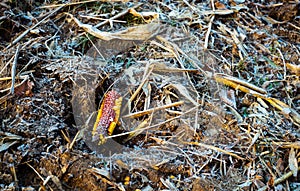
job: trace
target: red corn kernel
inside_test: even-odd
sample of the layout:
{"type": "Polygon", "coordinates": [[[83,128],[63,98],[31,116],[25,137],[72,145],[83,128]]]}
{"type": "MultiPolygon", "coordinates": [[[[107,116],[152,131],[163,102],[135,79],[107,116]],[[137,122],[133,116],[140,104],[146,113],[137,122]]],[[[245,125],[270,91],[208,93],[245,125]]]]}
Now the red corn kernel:
{"type": "Polygon", "coordinates": [[[119,93],[118,93],[114,90],[110,90],[112,91],[107,92],[103,100],[100,108],[98,112],[97,119],[94,126],[92,134],[93,136],[92,141],[96,141],[99,140],[99,144],[101,144],[105,142],[105,137],[108,135],[112,135],[114,129],[119,119],[121,103],[122,103],[122,98],[119,93]]]}

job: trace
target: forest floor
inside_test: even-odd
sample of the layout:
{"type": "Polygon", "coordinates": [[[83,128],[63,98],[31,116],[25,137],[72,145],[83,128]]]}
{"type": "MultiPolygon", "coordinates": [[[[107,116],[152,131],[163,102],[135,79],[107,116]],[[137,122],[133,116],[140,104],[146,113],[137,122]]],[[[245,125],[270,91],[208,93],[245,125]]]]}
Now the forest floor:
{"type": "Polygon", "coordinates": [[[276,190],[281,191],[300,190],[299,162],[300,158],[300,10],[300,1],[247,1],[239,0],[219,1],[215,0],[193,1],[147,1],[133,2],[118,0],[93,0],[68,2],[62,1],[5,1],[0,2],[0,184],[0,190],[192,190],[276,190]]]}

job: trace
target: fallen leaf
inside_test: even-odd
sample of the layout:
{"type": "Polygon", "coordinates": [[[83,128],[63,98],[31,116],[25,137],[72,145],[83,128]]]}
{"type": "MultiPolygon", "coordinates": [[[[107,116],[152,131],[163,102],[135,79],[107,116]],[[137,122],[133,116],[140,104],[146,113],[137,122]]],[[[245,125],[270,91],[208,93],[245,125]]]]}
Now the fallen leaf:
{"type": "Polygon", "coordinates": [[[292,172],[294,177],[297,177],[298,167],[298,163],[296,158],[296,154],[295,153],[294,148],[291,148],[290,152],[289,153],[289,157],[288,162],[289,160],[289,167],[292,172]]]}
{"type": "Polygon", "coordinates": [[[102,31],[91,25],[82,23],[76,18],[72,15],[68,14],[75,22],[75,23],[85,31],[90,34],[100,39],[107,41],[115,39],[124,40],[139,40],[143,41],[148,39],[152,37],[155,33],[159,27],[159,24],[155,23],[148,24],[144,25],[140,25],[135,27],[131,27],[125,30],[120,31],[115,33],[107,32],[102,31]]]}
{"type": "Polygon", "coordinates": [[[216,2],[215,3],[215,7],[218,9],[226,9],[226,6],[222,3],[218,1],[216,2]]]}

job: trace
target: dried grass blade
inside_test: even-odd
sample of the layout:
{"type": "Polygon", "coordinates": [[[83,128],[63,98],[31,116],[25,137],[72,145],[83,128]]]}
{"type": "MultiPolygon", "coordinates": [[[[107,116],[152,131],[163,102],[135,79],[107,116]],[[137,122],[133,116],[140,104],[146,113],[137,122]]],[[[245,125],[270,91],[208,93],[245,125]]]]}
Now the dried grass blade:
{"type": "Polygon", "coordinates": [[[266,90],[263,89],[247,82],[243,80],[241,80],[237,78],[224,74],[223,74],[218,73],[214,75],[215,79],[218,81],[218,80],[222,81],[221,78],[227,80],[227,81],[231,81],[236,83],[240,85],[242,85],[258,92],[262,94],[267,94],[266,90]]]}
{"type": "Polygon", "coordinates": [[[258,97],[263,98],[267,96],[265,95],[264,95],[255,91],[244,86],[239,83],[235,82],[230,79],[223,78],[217,75],[214,75],[215,80],[218,82],[233,88],[237,90],[241,90],[242,92],[251,94],[258,97]]]}
{"type": "Polygon", "coordinates": [[[213,150],[219,152],[229,155],[241,160],[246,160],[242,157],[241,157],[234,153],[227,151],[211,145],[208,145],[203,143],[195,142],[183,142],[184,144],[193,145],[199,146],[202,147],[213,150]]]}
{"type": "Polygon", "coordinates": [[[174,107],[184,104],[184,101],[180,101],[176,102],[162,106],[154,108],[153,108],[146,110],[134,113],[133,113],[123,116],[123,118],[135,118],[143,116],[149,114],[153,113],[153,112],[165,109],[172,107],[174,107]]]}
{"type": "Polygon", "coordinates": [[[126,0],[89,0],[85,1],[73,2],[61,4],[49,5],[38,7],[41,8],[51,8],[56,7],[69,6],[81,4],[96,2],[100,2],[98,1],[103,2],[129,2],[126,0]]]}
{"type": "Polygon", "coordinates": [[[145,71],[144,76],[144,77],[141,83],[138,87],[137,89],[132,95],[128,101],[128,107],[130,112],[131,110],[131,103],[136,97],[141,90],[144,85],[149,77],[153,70],[153,64],[150,68],[149,66],[149,72],[148,70],[145,71]],[[146,72],[148,71],[148,73],[146,72]]]}
{"type": "Polygon", "coordinates": [[[296,125],[299,126],[300,124],[300,114],[295,110],[288,105],[281,101],[275,98],[268,98],[264,97],[266,98],[262,98],[269,102],[272,106],[276,108],[280,111],[281,111],[285,114],[290,116],[293,120],[296,125]]]}
{"type": "Polygon", "coordinates": [[[231,87],[235,89],[240,90],[246,93],[252,94],[254,96],[258,98],[261,98],[267,101],[274,107],[280,111],[283,111],[288,110],[288,114],[287,112],[286,114],[290,115],[296,125],[299,126],[300,122],[300,116],[297,111],[293,109],[288,105],[281,101],[275,98],[267,97],[267,93],[264,89],[260,88],[242,80],[223,74],[215,74],[214,77],[216,81],[223,84],[231,87]]]}
{"type": "Polygon", "coordinates": [[[296,142],[272,142],[272,144],[276,144],[274,145],[284,148],[291,148],[300,149],[300,142],[298,141],[296,142]]]}
{"type": "Polygon", "coordinates": [[[16,53],[15,53],[12,67],[11,72],[11,76],[12,80],[10,92],[12,94],[14,94],[14,89],[16,74],[16,67],[17,63],[20,50],[21,45],[18,45],[17,48],[16,53]]]}
{"type": "Polygon", "coordinates": [[[95,26],[97,28],[106,24],[113,20],[117,19],[123,16],[128,13],[130,9],[135,9],[141,6],[142,4],[143,3],[138,3],[138,4],[132,7],[125,10],[109,19],[100,23],[95,26]]]}

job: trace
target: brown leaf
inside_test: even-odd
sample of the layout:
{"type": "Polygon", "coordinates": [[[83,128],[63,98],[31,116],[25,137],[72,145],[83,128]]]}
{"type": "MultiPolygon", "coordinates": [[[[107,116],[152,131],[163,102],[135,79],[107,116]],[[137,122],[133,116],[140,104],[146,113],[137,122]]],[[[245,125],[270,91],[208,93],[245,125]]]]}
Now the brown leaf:
{"type": "Polygon", "coordinates": [[[215,3],[215,7],[218,9],[226,9],[226,6],[222,3],[218,1],[216,2],[215,3]]]}
{"type": "Polygon", "coordinates": [[[279,173],[280,176],[283,172],[284,170],[284,162],[282,158],[279,158],[277,161],[276,165],[276,169],[277,173],[279,173]]]}
{"type": "Polygon", "coordinates": [[[25,82],[14,88],[15,94],[19,96],[23,95],[27,95],[28,96],[32,94],[32,91],[31,91],[33,87],[34,83],[32,82],[28,79],[28,80],[25,81],[25,82]]]}
{"type": "Polygon", "coordinates": [[[271,176],[267,183],[267,185],[271,188],[275,187],[274,186],[274,178],[275,177],[271,176]]]}

